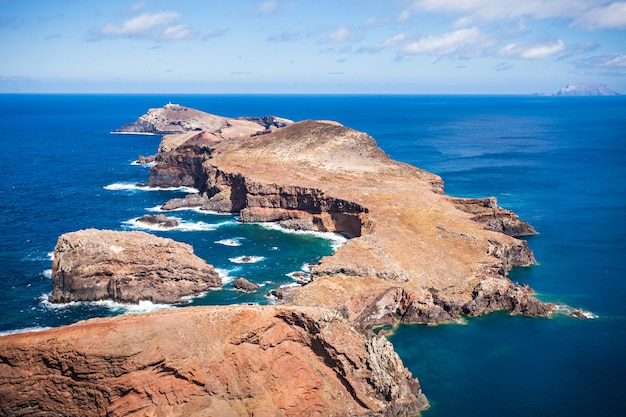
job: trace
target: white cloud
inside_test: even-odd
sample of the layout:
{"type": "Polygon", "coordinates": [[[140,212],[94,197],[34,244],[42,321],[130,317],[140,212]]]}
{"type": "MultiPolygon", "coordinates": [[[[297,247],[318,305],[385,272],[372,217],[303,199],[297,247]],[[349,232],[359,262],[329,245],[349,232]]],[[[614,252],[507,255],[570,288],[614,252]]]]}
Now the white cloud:
{"type": "Polygon", "coordinates": [[[126,38],[149,39],[160,42],[165,41],[177,41],[189,38],[193,36],[193,32],[189,26],[185,24],[173,24],[181,19],[180,13],[169,11],[161,11],[163,12],[151,13],[147,12],[129,19],[120,24],[110,23],[101,28],[92,38],[92,40],[98,40],[108,38],[126,38]]]}
{"type": "Polygon", "coordinates": [[[351,30],[345,27],[341,27],[334,32],[320,41],[323,43],[337,43],[346,42],[352,40],[354,36],[351,30]]]}
{"type": "Polygon", "coordinates": [[[276,1],[265,1],[256,9],[255,14],[259,15],[266,14],[270,13],[276,10],[278,6],[278,2],[276,1]]]}
{"type": "Polygon", "coordinates": [[[548,58],[565,50],[565,44],[561,39],[556,41],[547,43],[540,43],[528,45],[524,45],[516,43],[511,43],[500,49],[499,53],[501,56],[528,59],[537,59],[548,58]]]}
{"type": "Polygon", "coordinates": [[[571,26],[589,30],[612,29],[626,29],[626,2],[616,2],[609,4],[594,8],[583,15],[579,16],[572,22],[571,26]]]}
{"type": "Polygon", "coordinates": [[[384,49],[394,46],[405,41],[408,37],[404,34],[398,34],[381,42],[376,43],[368,47],[361,48],[358,52],[364,52],[375,53],[379,52],[384,49]]]}
{"type": "Polygon", "coordinates": [[[400,55],[411,55],[426,54],[443,56],[446,55],[459,54],[465,56],[474,56],[482,54],[482,49],[491,45],[492,41],[476,27],[465,29],[461,29],[439,35],[428,35],[424,36],[418,40],[409,44],[400,50],[400,55]]]}
{"type": "Polygon", "coordinates": [[[192,37],[192,31],[187,25],[181,24],[182,25],[171,26],[166,28],[164,32],[161,34],[160,39],[164,41],[174,41],[181,40],[192,37]]]}
{"type": "Polygon", "coordinates": [[[589,29],[614,28],[626,28],[625,3],[606,0],[497,0],[414,0],[410,6],[401,11],[398,19],[405,22],[413,15],[424,12],[447,14],[457,16],[456,26],[461,27],[470,25],[480,21],[491,21],[522,18],[527,17],[537,19],[562,18],[572,20],[574,26],[589,29]]]}
{"type": "Polygon", "coordinates": [[[621,76],[626,75],[626,54],[619,54],[617,53],[612,55],[598,56],[578,60],[573,62],[576,67],[585,71],[598,72],[610,75],[621,76]]]}
{"type": "Polygon", "coordinates": [[[181,18],[178,12],[159,12],[157,13],[145,13],[127,20],[120,25],[110,23],[106,25],[100,30],[99,34],[103,36],[127,36],[131,37],[136,36],[143,36],[148,34],[154,29],[161,26],[165,26],[181,18]]]}

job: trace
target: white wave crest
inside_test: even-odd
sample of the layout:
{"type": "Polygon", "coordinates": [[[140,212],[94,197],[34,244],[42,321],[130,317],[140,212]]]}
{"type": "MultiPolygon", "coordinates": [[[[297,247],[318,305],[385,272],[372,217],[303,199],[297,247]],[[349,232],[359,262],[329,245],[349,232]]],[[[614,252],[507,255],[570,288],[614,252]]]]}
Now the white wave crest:
{"type": "Polygon", "coordinates": [[[308,274],[304,272],[300,271],[295,271],[293,272],[287,273],[286,276],[287,276],[295,281],[300,284],[304,284],[310,282],[312,277],[308,274]]]}
{"type": "Polygon", "coordinates": [[[240,238],[236,237],[238,238],[227,239],[223,239],[213,242],[219,244],[226,246],[237,247],[242,245],[240,238]]]}
{"type": "Polygon", "coordinates": [[[130,165],[134,166],[151,167],[155,166],[157,162],[141,163],[137,160],[136,160],[132,162],[131,163],[130,165]]]}
{"type": "Polygon", "coordinates": [[[48,330],[52,328],[53,327],[26,327],[28,328],[14,329],[15,330],[0,331],[0,337],[3,336],[14,334],[29,332],[38,332],[48,330]]]}
{"type": "Polygon", "coordinates": [[[182,187],[150,187],[145,185],[130,183],[114,183],[102,187],[106,190],[113,191],[179,191],[187,193],[198,193],[199,191],[192,187],[180,186],[182,187]]]}
{"type": "Polygon", "coordinates": [[[47,269],[42,272],[42,274],[43,276],[49,279],[53,278],[52,277],[52,269],[47,269]]]}
{"type": "Polygon", "coordinates": [[[170,219],[175,220],[179,223],[177,226],[171,227],[163,227],[158,224],[151,224],[139,221],[139,217],[122,222],[123,224],[133,229],[149,230],[156,231],[172,230],[185,232],[208,231],[215,231],[220,227],[230,223],[229,222],[211,223],[207,223],[202,221],[192,222],[176,217],[169,217],[170,219]]]}
{"type": "Polygon", "coordinates": [[[138,304],[131,304],[121,303],[109,300],[87,301],[74,301],[66,303],[53,303],[49,301],[49,294],[44,294],[40,297],[42,306],[49,309],[65,309],[83,305],[84,306],[96,306],[106,308],[114,312],[129,313],[141,313],[158,311],[176,308],[176,306],[171,304],[160,304],[145,300],[141,300],[138,304]]]}
{"type": "Polygon", "coordinates": [[[295,230],[288,229],[281,227],[278,223],[268,222],[263,222],[258,224],[268,229],[280,231],[284,233],[299,234],[310,235],[318,237],[330,241],[334,251],[338,250],[337,249],[348,241],[348,239],[338,233],[330,232],[309,231],[295,230]]]}
{"type": "Polygon", "coordinates": [[[235,279],[231,274],[230,276],[231,273],[236,271],[237,269],[230,270],[218,268],[214,268],[220,277],[222,281],[222,285],[227,284],[231,282],[235,279]]]}
{"type": "Polygon", "coordinates": [[[557,314],[567,315],[573,317],[584,319],[595,319],[599,318],[599,316],[590,311],[578,308],[576,308],[563,304],[555,304],[557,314]]]}
{"type": "Polygon", "coordinates": [[[262,261],[266,258],[262,256],[240,256],[238,257],[228,258],[230,262],[240,264],[257,263],[262,261]]]}

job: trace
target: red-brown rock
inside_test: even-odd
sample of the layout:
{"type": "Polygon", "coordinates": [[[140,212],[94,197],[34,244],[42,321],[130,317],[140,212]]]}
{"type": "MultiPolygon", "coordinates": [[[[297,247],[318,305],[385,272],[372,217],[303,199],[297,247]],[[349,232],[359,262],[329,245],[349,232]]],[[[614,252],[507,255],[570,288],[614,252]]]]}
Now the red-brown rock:
{"type": "Polygon", "coordinates": [[[0,416],[63,416],[67,417],[116,416],[310,416],[412,416],[427,405],[418,383],[404,367],[390,343],[384,337],[367,337],[353,329],[340,313],[323,309],[233,306],[177,309],[153,314],[119,316],[111,319],[97,319],[62,328],[0,337],[0,416]]]}

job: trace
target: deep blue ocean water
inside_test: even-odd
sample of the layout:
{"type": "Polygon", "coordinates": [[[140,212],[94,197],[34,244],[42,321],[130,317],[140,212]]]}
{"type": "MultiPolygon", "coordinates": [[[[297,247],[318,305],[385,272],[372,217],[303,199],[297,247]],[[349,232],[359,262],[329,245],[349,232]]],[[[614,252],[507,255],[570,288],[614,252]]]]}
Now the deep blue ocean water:
{"type": "MultiPolygon", "coordinates": [[[[146,181],[148,168],[133,164],[138,155],[155,154],[160,138],[155,136],[110,135],[110,131],[169,101],[226,116],[277,115],[295,120],[332,119],[373,136],[385,151],[395,158],[443,176],[448,194],[467,197],[496,196],[502,206],[514,210],[541,233],[528,239],[539,265],[510,272],[514,281],[531,285],[544,300],[589,310],[597,317],[586,321],[558,315],[550,319],[532,319],[497,313],[450,326],[401,326],[391,340],[405,363],[419,379],[432,407],[423,416],[626,416],[626,216],[626,97],[438,96],[234,96],[122,95],[0,95],[0,231],[0,332],[64,325],[89,317],[160,308],[147,304],[134,309],[109,303],[50,306],[45,297],[51,290],[51,254],[59,234],[84,228],[133,229],[132,219],[142,216],[169,199],[184,195],[184,190],[143,191],[134,185],[146,181]]],[[[193,244],[196,253],[220,269],[228,284],[195,300],[193,304],[265,303],[268,289],[295,282],[287,275],[332,252],[334,242],[315,235],[289,234],[259,225],[239,225],[234,216],[221,216],[191,211],[168,213],[184,221],[181,230],[154,233],[193,244]],[[233,290],[229,280],[240,275],[265,286],[254,296],[233,290]],[[259,262],[243,264],[235,262],[242,256],[251,256],[259,262]]]]}

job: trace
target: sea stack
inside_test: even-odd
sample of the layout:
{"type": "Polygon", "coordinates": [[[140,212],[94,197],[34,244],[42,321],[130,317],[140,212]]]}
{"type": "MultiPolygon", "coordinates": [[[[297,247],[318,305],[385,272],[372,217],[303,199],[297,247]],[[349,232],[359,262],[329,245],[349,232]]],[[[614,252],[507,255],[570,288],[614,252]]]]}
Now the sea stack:
{"type": "Polygon", "coordinates": [[[144,232],[132,231],[127,232],[90,229],[65,234],[60,237],[55,248],[52,273],[53,289],[50,302],[88,301],[109,300],[124,303],[137,303],[141,301],[150,301],[156,303],[176,303],[185,302],[183,297],[198,294],[208,289],[221,286],[221,279],[213,267],[195,255],[190,245],[159,237],[144,232]]]}

